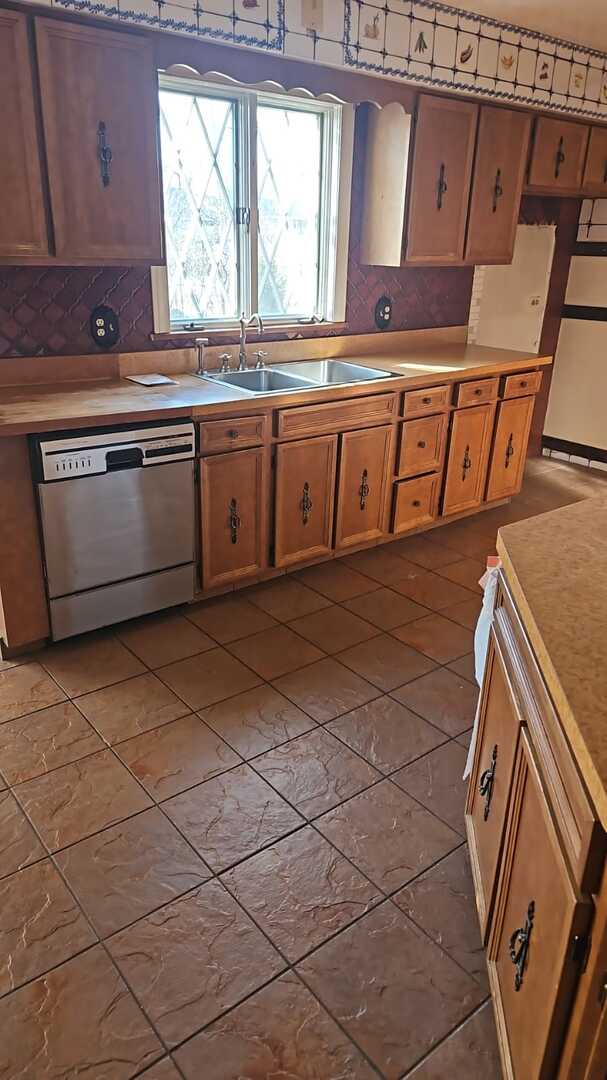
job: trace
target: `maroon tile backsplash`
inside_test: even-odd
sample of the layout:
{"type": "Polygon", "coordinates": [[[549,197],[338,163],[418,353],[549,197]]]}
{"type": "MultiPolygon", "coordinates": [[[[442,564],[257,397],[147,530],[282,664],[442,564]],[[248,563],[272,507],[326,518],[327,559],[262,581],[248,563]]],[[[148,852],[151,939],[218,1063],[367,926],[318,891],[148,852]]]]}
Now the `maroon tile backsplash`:
{"type": "MultiPolygon", "coordinates": [[[[146,267],[108,268],[0,267],[0,357],[84,354],[97,352],[88,328],[91,311],[97,304],[107,304],[119,312],[121,340],[112,350],[134,352],[167,347],[167,341],[154,343],[150,340],[153,324],[150,272],[146,267]]],[[[400,330],[467,324],[473,272],[470,268],[385,268],[360,265],[359,238],[362,204],[362,163],[364,159],[363,117],[357,128],[352,206],[352,221],[347,293],[346,329],[340,328],[338,333],[357,334],[375,331],[374,308],[380,296],[387,293],[395,305],[391,329],[400,330]]]]}

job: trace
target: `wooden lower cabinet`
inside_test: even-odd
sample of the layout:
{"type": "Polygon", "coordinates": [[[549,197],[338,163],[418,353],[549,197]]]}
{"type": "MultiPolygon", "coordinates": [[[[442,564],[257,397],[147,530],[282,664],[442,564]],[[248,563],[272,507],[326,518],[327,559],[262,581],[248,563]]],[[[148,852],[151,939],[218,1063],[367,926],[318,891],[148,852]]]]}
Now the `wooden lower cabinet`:
{"type": "Polygon", "coordinates": [[[522,483],[528,442],[535,401],[534,397],[523,397],[502,401],[498,407],[486,496],[488,501],[512,496],[519,491],[522,483]]]}
{"type": "Polygon", "coordinates": [[[276,448],[274,563],[278,568],[331,554],[332,549],[333,517],[338,436],[332,435],[282,444],[276,448]]]}
{"type": "Polygon", "coordinates": [[[392,463],[393,428],[387,426],[342,434],[341,440],[335,532],[335,549],[341,550],[381,536],[387,530],[386,516],[389,509],[387,499],[391,481],[392,463]]]}
{"type": "Polygon", "coordinates": [[[507,674],[502,648],[499,643],[498,630],[494,627],[491,632],[480,709],[476,754],[469,785],[466,812],[466,820],[482,935],[486,939],[500,858],[506,813],[516,753],[520,721],[507,674]]]}
{"type": "Polygon", "coordinates": [[[201,459],[201,486],[202,579],[203,589],[210,589],[237,582],[260,573],[268,564],[268,522],[269,454],[265,448],[242,451],[201,459]]]}
{"type": "Polygon", "coordinates": [[[483,499],[492,438],[495,404],[487,404],[459,409],[453,413],[448,455],[447,473],[443,501],[442,511],[443,517],[479,506],[483,499]]]}
{"type": "Polygon", "coordinates": [[[488,954],[488,964],[505,1075],[516,1080],[543,1080],[553,1076],[562,1044],[572,995],[581,968],[576,945],[583,942],[591,909],[577,891],[564,854],[528,732],[522,727],[512,792],[510,811],[492,933],[488,954]]]}

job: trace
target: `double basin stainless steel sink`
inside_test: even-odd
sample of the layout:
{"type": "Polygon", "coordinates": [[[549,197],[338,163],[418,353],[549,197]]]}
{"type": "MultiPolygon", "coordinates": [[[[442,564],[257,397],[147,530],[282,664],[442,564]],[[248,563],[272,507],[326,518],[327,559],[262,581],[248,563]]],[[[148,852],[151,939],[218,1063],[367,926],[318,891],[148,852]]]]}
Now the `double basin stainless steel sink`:
{"type": "Polygon", "coordinates": [[[376,380],[387,379],[394,377],[391,373],[340,360],[323,360],[321,361],[302,361],[260,369],[252,369],[205,375],[208,379],[234,387],[247,394],[255,395],[307,390],[330,386],[337,386],[376,380]]]}

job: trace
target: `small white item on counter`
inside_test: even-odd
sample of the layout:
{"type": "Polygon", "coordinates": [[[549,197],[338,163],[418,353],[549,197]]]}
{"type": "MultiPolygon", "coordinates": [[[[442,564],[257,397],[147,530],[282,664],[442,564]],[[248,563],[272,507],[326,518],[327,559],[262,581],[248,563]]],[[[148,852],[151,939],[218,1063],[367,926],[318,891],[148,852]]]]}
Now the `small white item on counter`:
{"type": "Polygon", "coordinates": [[[141,385],[146,386],[167,385],[165,384],[177,385],[177,381],[165,375],[158,373],[151,373],[147,374],[131,375],[125,376],[128,380],[141,385]]]}
{"type": "MultiPolygon", "coordinates": [[[[492,556],[487,559],[487,570],[479,582],[484,591],[483,603],[476,627],[474,641],[475,667],[475,675],[477,683],[481,688],[483,680],[489,641],[490,630],[493,618],[498,581],[498,572],[501,565],[501,559],[492,556]]],[[[479,693],[479,698],[470,745],[463,778],[466,779],[470,774],[472,768],[480,714],[480,704],[481,698],[479,693]]]]}

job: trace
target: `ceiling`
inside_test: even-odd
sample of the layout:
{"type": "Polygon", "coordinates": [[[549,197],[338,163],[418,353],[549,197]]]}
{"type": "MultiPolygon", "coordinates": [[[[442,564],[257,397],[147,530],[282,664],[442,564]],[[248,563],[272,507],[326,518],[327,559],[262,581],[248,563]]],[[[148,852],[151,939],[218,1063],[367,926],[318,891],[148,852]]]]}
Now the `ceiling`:
{"type": "Polygon", "coordinates": [[[582,43],[607,52],[607,4],[606,0],[538,0],[448,0],[458,7],[536,30],[551,35],[582,43]]]}

